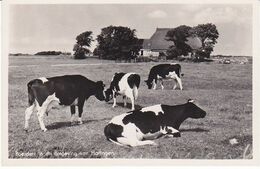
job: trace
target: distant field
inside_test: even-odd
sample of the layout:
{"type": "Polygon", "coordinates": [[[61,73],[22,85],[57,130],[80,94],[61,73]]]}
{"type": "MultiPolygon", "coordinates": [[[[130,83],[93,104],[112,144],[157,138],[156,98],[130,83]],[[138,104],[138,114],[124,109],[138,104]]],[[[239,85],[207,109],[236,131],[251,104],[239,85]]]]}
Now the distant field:
{"type": "Polygon", "coordinates": [[[180,63],[182,67],[182,71],[185,75],[182,79],[184,90],[171,90],[173,85],[171,81],[165,82],[165,90],[148,90],[143,81],[147,78],[150,68],[158,63],[136,63],[121,64],[110,61],[102,61],[97,59],[75,60],[63,57],[43,57],[39,58],[31,56],[29,57],[10,57],[9,62],[9,120],[8,118],[9,126],[8,130],[9,134],[9,158],[129,158],[146,158],[199,159],[239,159],[243,158],[243,154],[246,147],[250,145],[249,150],[246,155],[251,154],[252,136],[252,64],[232,64],[228,65],[213,63],[180,63]],[[40,129],[36,115],[35,113],[30,120],[30,130],[28,134],[23,131],[24,123],[24,112],[27,107],[27,90],[26,85],[29,80],[40,77],[47,77],[68,74],[81,74],[94,81],[101,80],[108,86],[114,73],[119,71],[126,72],[135,72],[140,74],[142,79],[141,85],[139,91],[139,97],[136,103],[136,107],[142,107],[160,103],[172,105],[185,103],[188,98],[192,98],[207,112],[207,116],[203,119],[189,119],[180,126],[181,138],[160,138],[155,141],[159,146],[145,146],[134,148],[127,148],[119,146],[107,141],[103,133],[104,126],[115,116],[130,110],[130,103],[127,108],[122,107],[122,97],[118,97],[118,107],[112,109],[112,100],[108,103],[98,101],[96,98],[92,97],[85,103],[83,118],[83,124],[71,126],[69,122],[70,118],[70,112],[69,108],[59,109],[61,110],[53,109],[45,119],[45,124],[49,130],[44,134],[40,129]],[[234,138],[238,139],[238,144],[234,145],[229,144],[229,140],[234,138]]]}

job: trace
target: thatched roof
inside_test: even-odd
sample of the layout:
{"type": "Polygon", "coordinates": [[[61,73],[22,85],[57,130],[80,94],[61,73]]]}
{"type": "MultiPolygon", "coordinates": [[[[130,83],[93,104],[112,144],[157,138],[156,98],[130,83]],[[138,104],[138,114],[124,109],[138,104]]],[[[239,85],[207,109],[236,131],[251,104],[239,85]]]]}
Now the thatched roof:
{"type": "Polygon", "coordinates": [[[199,39],[201,38],[199,38],[195,36],[196,37],[188,37],[186,43],[187,44],[193,49],[196,49],[194,50],[201,48],[202,46],[202,41],[199,39]]]}
{"type": "Polygon", "coordinates": [[[142,43],[143,49],[151,49],[151,44],[150,39],[143,39],[143,45],[142,43]]]}
{"type": "Polygon", "coordinates": [[[150,44],[150,48],[147,49],[152,49],[150,50],[154,51],[166,50],[171,46],[175,44],[171,41],[167,41],[166,39],[166,35],[169,30],[171,30],[171,28],[157,28],[155,32],[151,37],[149,40],[148,44],[150,44]]]}
{"type": "MultiPolygon", "coordinates": [[[[157,28],[155,32],[151,37],[150,39],[144,39],[143,42],[143,49],[149,49],[153,51],[163,51],[167,50],[170,46],[174,46],[174,42],[166,40],[166,35],[168,31],[172,29],[173,28],[157,28]]],[[[203,45],[198,37],[190,37],[186,39],[189,40],[185,43],[188,44],[193,49],[197,49],[201,47],[203,45]]]]}

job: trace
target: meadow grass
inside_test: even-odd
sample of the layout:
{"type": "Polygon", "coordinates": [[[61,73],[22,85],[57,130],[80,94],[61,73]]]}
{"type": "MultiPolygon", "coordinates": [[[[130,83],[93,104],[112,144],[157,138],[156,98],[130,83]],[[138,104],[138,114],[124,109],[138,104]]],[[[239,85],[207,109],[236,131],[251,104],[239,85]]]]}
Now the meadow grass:
{"type": "Polygon", "coordinates": [[[63,58],[20,59],[12,56],[9,60],[8,123],[8,131],[9,135],[8,140],[9,158],[137,158],[198,159],[239,159],[243,158],[252,159],[252,114],[252,64],[234,64],[228,65],[213,63],[181,63],[183,75],[182,79],[184,90],[172,90],[173,81],[165,81],[165,90],[161,90],[159,84],[157,90],[148,90],[144,82],[147,78],[150,68],[158,63],[139,63],[119,64],[109,61],[102,61],[102,65],[87,65],[100,62],[100,60],[88,59],[79,61],[63,58]],[[194,99],[197,104],[207,112],[207,116],[203,119],[188,119],[180,126],[181,138],[160,138],[155,141],[159,146],[145,146],[132,148],[122,147],[107,141],[103,133],[104,127],[114,116],[130,111],[130,103],[125,109],[122,105],[122,97],[118,96],[118,106],[112,109],[112,100],[108,103],[99,101],[94,97],[90,97],[86,102],[84,108],[82,125],[70,125],[70,112],[69,107],[62,109],[53,109],[45,119],[45,124],[49,130],[44,133],[40,129],[36,114],[33,114],[30,120],[30,129],[28,133],[24,132],[24,112],[28,105],[26,83],[32,79],[40,77],[48,77],[69,74],[81,74],[94,81],[103,80],[108,88],[111,78],[115,72],[135,72],[141,74],[141,83],[139,91],[139,97],[136,102],[136,108],[148,106],[161,103],[170,105],[183,104],[190,98],[194,99]],[[86,65],[69,66],[52,66],[55,64],[62,64],[67,63],[86,64],[86,65]],[[229,140],[235,138],[238,140],[238,144],[231,145],[229,140]],[[26,65],[37,65],[30,67],[26,67],[26,65]]]}

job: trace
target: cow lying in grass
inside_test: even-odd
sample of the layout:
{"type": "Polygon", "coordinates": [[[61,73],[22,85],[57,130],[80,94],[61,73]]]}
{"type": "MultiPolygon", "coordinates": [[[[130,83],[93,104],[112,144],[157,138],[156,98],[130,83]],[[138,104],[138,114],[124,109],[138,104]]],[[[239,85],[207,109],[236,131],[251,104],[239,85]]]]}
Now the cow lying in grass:
{"type": "Polygon", "coordinates": [[[48,78],[41,78],[32,80],[27,84],[28,90],[29,106],[25,112],[25,130],[27,131],[29,125],[29,121],[31,114],[36,110],[41,129],[42,131],[47,131],[43,121],[44,114],[48,114],[52,107],[61,106],[70,106],[71,112],[71,119],[72,121],[75,114],[75,106],[78,106],[79,118],[79,123],[82,124],[82,120],[81,118],[83,110],[84,103],[90,96],[94,95],[99,101],[105,100],[104,89],[104,85],[102,81],[95,82],[90,80],[83,76],[79,75],[66,75],[64,76],[60,76],[48,78]]]}
{"type": "Polygon", "coordinates": [[[169,135],[175,137],[180,137],[179,128],[183,121],[189,118],[203,118],[206,116],[206,112],[194,104],[192,100],[188,100],[186,104],[170,106],[161,104],[143,108],[139,110],[135,110],[130,112],[119,115],[113,118],[105,128],[104,133],[107,139],[117,144],[122,145],[132,146],[149,145],[156,145],[152,140],[165,135],[169,135]]]}
{"type": "Polygon", "coordinates": [[[132,110],[134,110],[135,100],[137,99],[138,95],[138,90],[140,83],[140,77],[138,74],[132,73],[124,73],[120,72],[122,73],[115,73],[113,77],[109,88],[105,91],[106,95],[106,100],[107,102],[111,99],[113,98],[113,106],[111,107],[115,107],[116,105],[116,97],[117,95],[121,95],[123,96],[124,104],[125,108],[126,106],[126,97],[130,98],[132,105],[132,110]]]}
{"type": "Polygon", "coordinates": [[[154,91],[156,89],[157,81],[158,80],[160,81],[162,90],[164,89],[163,82],[163,80],[168,79],[173,79],[175,82],[173,89],[176,89],[177,85],[177,83],[180,88],[181,91],[183,89],[182,84],[180,77],[182,75],[183,77],[183,74],[181,74],[181,66],[178,64],[173,63],[171,64],[160,64],[152,67],[149,73],[148,77],[149,78],[145,81],[148,87],[148,89],[151,89],[153,87],[154,91]]]}

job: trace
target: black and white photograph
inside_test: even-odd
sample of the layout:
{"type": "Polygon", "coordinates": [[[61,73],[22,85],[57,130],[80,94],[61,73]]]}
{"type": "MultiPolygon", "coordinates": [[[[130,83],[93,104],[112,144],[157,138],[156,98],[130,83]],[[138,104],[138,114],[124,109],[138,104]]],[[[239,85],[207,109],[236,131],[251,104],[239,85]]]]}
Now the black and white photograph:
{"type": "MultiPolygon", "coordinates": [[[[87,165],[97,159],[117,161],[123,160],[149,160],[167,160],[171,166],[185,159],[184,165],[195,159],[204,162],[217,162],[214,160],[223,160],[223,164],[256,164],[258,152],[255,148],[259,132],[256,126],[259,122],[254,99],[255,88],[254,77],[253,63],[257,62],[256,36],[258,36],[259,22],[255,21],[258,16],[259,1],[255,0],[217,2],[203,1],[153,1],[127,2],[119,1],[53,2],[3,0],[2,5],[2,19],[3,23],[2,36],[2,79],[2,136],[2,142],[6,143],[1,153],[6,165],[14,165],[13,160],[19,164],[23,162],[29,165],[33,160],[43,160],[58,159],[49,163],[51,165],[65,159],[82,160],[81,165],[87,165]]],[[[99,161],[97,165],[106,165],[99,161]]],[[[48,164],[47,160],[43,165],[48,164]]]]}

